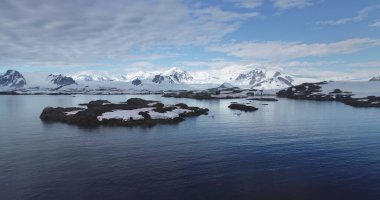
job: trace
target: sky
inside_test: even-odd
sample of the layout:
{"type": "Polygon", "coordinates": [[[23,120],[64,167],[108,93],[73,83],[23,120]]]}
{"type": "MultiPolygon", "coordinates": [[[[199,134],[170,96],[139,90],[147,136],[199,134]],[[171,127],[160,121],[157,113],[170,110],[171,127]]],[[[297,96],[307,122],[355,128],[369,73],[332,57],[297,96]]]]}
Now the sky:
{"type": "Polygon", "coordinates": [[[380,2],[376,0],[211,0],[114,0],[110,1],[98,0],[0,0],[0,71],[15,69],[22,71],[38,71],[68,73],[78,71],[120,71],[124,72],[162,70],[178,66],[188,72],[261,67],[266,68],[280,68],[290,73],[299,74],[306,76],[320,76],[365,78],[380,75],[380,2]]]}

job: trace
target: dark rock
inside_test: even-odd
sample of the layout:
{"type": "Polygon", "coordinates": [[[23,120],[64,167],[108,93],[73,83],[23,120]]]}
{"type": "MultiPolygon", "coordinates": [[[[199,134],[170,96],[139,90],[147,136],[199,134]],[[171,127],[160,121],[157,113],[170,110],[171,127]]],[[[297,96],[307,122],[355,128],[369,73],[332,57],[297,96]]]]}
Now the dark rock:
{"type": "Polygon", "coordinates": [[[370,96],[366,98],[346,98],[341,100],[344,104],[349,105],[355,107],[379,107],[380,109],[380,97],[370,96]]]}
{"type": "Polygon", "coordinates": [[[105,100],[94,100],[96,101],[91,101],[88,103],[84,104],[80,104],[78,105],[90,107],[102,106],[104,104],[110,103],[109,101],[105,100]]]}
{"type": "Polygon", "coordinates": [[[248,100],[263,101],[278,101],[278,99],[274,98],[248,98],[250,99],[246,99],[248,100]]]}
{"type": "Polygon", "coordinates": [[[151,117],[147,111],[143,112],[139,112],[139,116],[140,115],[144,117],[144,119],[149,120],[151,120],[151,117]]]}
{"type": "Polygon", "coordinates": [[[158,107],[152,110],[159,113],[165,113],[169,111],[172,111],[178,107],[171,106],[173,107],[158,107]]]}
{"type": "Polygon", "coordinates": [[[152,81],[152,82],[156,83],[160,83],[159,84],[164,81],[164,77],[160,75],[155,75],[155,76],[152,81]]]}
{"type": "Polygon", "coordinates": [[[136,79],[132,81],[132,84],[136,86],[143,84],[142,83],[142,81],[138,79],[136,79]]]}
{"type": "Polygon", "coordinates": [[[0,95],[20,95],[18,92],[14,91],[0,91],[0,95]]]}
{"type": "Polygon", "coordinates": [[[230,104],[228,107],[228,108],[237,110],[246,111],[246,112],[249,111],[255,111],[259,109],[257,108],[252,106],[248,106],[243,104],[232,103],[234,104],[230,104]]]}
{"type": "Polygon", "coordinates": [[[207,115],[209,111],[209,109],[205,108],[193,107],[189,107],[189,105],[187,109],[192,111],[193,112],[188,112],[180,114],[180,117],[188,117],[192,116],[207,115]]]}
{"type": "Polygon", "coordinates": [[[152,82],[160,84],[164,81],[166,80],[170,83],[172,84],[174,83],[173,79],[169,76],[155,75],[153,79],[152,78],[152,82]]]}
{"type": "Polygon", "coordinates": [[[156,101],[143,100],[145,99],[137,98],[131,98],[127,100],[126,103],[132,105],[146,106],[150,103],[152,103],[156,101]]]}
{"type": "Polygon", "coordinates": [[[334,89],[333,92],[328,93],[331,94],[339,94],[343,93],[343,91],[339,89],[334,89]]]}
{"type": "Polygon", "coordinates": [[[189,108],[188,105],[187,105],[183,103],[179,103],[179,104],[174,105],[177,106],[181,108],[182,109],[188,109],[189,108]]]}
{"type": "Polygon", "coordinates": [[[56,108],[50,107],[45,107],[40,116],[41,119],[45,121],[67,121],[70,115],[66,115],[66,112],[69,112],[79,110],[85,110],[82,108],[73,107],[65,108],[60,107],[56,108]]]}
{"type": "Polygon", "coordinates": [[[319,83],[306,83],[288,88],[280,91],[277,94],[278,97],[284,97],[294,99],[314,100],[331,100],[330,96],[318,94],[314,94],[321,92],[321,84],[327,84],[327,82],[321,82],[319,83]]]}
{"type": "Polygon", "coordinates": [[[161,108],[165,106],[163,103],[157,102],[159,103],[156,103],[150,106],[153,107],[161,108]]]}

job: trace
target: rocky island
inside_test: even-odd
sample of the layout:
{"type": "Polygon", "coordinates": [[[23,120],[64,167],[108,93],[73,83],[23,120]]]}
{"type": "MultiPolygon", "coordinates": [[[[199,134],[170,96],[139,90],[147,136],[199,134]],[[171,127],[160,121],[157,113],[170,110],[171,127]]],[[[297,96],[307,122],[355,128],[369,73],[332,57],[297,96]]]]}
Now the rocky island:
{"type": "MultiPolygon", "coordinates": [[[[372,92],[367,93],[363,92],[361,93],[354,90],[356,89],[352,87],[350,92],[347,86],[349,84],[341,83],[328,82],[324,82],[312,83],[306,83],[288,88],[280,91],[277,94],[278,97],[283,97],[293,99],[307,100],[326,101],[334,101],[341,102],[347,105],[355,107],[380,107],[380,96],[374,96],[377,94],[372,92]]],[[[360,87],[360,91],[367,89],[371,85],[367,85],[360,87]]],[[[378,90],[377,88],[374,89],[378,90]]]]}
{"type": "Polygon", "coordinates": [[[71,107],[65,108],[59,107],[55,108],[51,107],[47,107],[41,112],[40,119],[46,122],[61,122],[70,124],[74,124],[82,126],[97,126],[101,125],[114,126],[134,126],[138,125],[147,126],[152,126],[157,124],[176,123],[183,121],[186,117],[194,116],[207,115],[209,110],[205,108],[191,107],[185,104],[181,103],[174,105],[164,105],[163,103],[156,101],[151,101],[138,98],[132,98],[125,101],[127,102],[115,104],[105,100],[92,101],[86,104],[79,104],[85,107],[71,107]]]}
{"type": "Polygon", "coordinates": [[[232,103],[227,107],[234,110],[246,111],[245,112],[252,111],[256,111],[259,109],[257,108],[252,106],[248,106],[243,104],[236,103],[232,103]]]}
{"type": "Polygon", "coordinates": [[[206,89],[208,90],[194,91],[183,91],[171,92],[167,92],[163,94],[163,97],[182,98],[187,98],[203,100],[208,99],[231,99],[246,98],[250,96],[254,96],[256,91],[258,90],[252,89],[242,89],[238,87],[235,87],[227,83],[223,83],[223,84],[216,88],[206,89]]]}

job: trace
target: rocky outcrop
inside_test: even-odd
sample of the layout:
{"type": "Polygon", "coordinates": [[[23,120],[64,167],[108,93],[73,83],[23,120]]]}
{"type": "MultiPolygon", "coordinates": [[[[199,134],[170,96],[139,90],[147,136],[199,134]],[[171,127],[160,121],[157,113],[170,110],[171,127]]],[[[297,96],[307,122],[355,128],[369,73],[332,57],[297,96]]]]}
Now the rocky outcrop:
{"type": "Polygon", "coordinates": [[[19,72],[15,70],[7,70],[5,74],[0,74],[0,87],[9,87],[20,88],[26,85],[26,81],[22,74],[19,72]]]}
{"type": "Polygon", "coordinates": [[[244,105],[244,104],[233,103],[229,105],[228,108],[236,110],[244,111],[248,112],[249,111],[257,111],[258,109],[258,108],[251,106],[244,105]]]}
{"type": "Polygon", "coordinates": [[[329,83],[325,82],[320,82],[318,83],[306,83],[296,86],[290,87],[286,89],[279,91],[277,94],[278,97],[283,97],[293,99],[305,100],[326,101],[337,101],[355,107],[380,107],[380,97],[373,96],[369,96],[365,98],[354,98],[352,92],[344,91],[338,88],[332,91],[327,93],[323,93],[321,85],[329,83]]]}
{"type": "Polygon", "coordinates": [[[276,96],[283,97],[294,99],[318,100],[331,100],[331,95],[321,95],[316,93],[322,92],[321,91],[321,86],[319,85],[326,84],[328,83],[326,82],[321,82],[319,83],[306,83],[288,88],[280,91],[276,94],[278,95],[276,96]]]}
{"type": "Polygon", "coordinates": [[[208,114],[208,109],[196,107],[191,107],[185,104],[179,104],[171,106],[167,106],[159,102],[146,100],[137,98],[127,99],[126,103],[114,104],[104,100],[92,101],[84,105],[88,108],[75,107],[65,108],[59,107],[57,108],[47,107],[41,112],[40,119],[47,122],[49,121],[80,125],[81,126],[97,126],[101,125],[118,126],[137,126],[135,125],[151,126],[163,123],[177,123],[184,120],[187,117],[208,114]]]}
{"type": "Polygon", "coordinates": [[[380,108],[380,97],[370,96],[369,97],[363,98],[349,98],[341,100],[344,104],[349,105],[355,107],[376,107],[380,108]]]}
{"type": "Polygon", "coordinates": [[[374,77],[369,80],[369,81],[373,82],[374,81],[380,81],[380,76],[376,76],[378,77],[374,77]]]}
{"type": "Polygon", "coordinates": [[[142,84],[142,81],[141,80],[137,78],[138,79],[134,79],[132,82],[133,85],[138,86],[142,84]]]}
{"type": "Polygon", "coordinates": [[[169,82],[171,84],[175,83],[174,82],[171,78],[170,76],[155,75],[153,79],[152,78],[152,82],[159,84],[163,83],[165,80],[169,82]]]}

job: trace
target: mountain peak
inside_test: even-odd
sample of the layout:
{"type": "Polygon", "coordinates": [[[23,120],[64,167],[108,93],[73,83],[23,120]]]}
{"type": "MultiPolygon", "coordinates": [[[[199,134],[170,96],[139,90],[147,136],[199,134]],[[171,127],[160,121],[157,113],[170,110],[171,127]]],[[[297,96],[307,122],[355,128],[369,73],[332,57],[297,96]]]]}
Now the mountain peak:
{"type": "Polygon", "coordinates": [[[163,76],[171,77],[169,78],[174,82],[180,83],[192,81],[194,78],[187,72],[177,67],[174,67],[162,73],[163,76]]]}
{"type": "Polygon", "coordinates": [[[236,82],[245,85],[249,85],[253,88],[259,88],[278,89],[293,86],[292,82],[294,81],[293,77],[289,75],[287,75],[279,71],[265,68],[256,68],[240,74],[233,80],[236,82]]]}
{"type": "Polygon", "coordinates": [[[65,86],[69,85],[76,84],[76,83],[72,77],[64,76],[61,74],[50,74],[49,76],[48,74],[48,79],[50,79],[50,82],[54,83],[56,85],[61,86],[65,86]]]}
{"type": "Polygon", "coordinates": [[[15,70],[7,70],[5,74],[1,75],[0,76],[0,86],[11,87],[15,87],[17,88],[22,87],[26,84],[26,80],[25,79],[21,73],[15,70]]]}
{"type": "Polygon", "coordinates": [[[234,88],[234,86],[232,84],[225,82],[223,84],[218,87],[218,89],[225,89],[234,88]]]}

